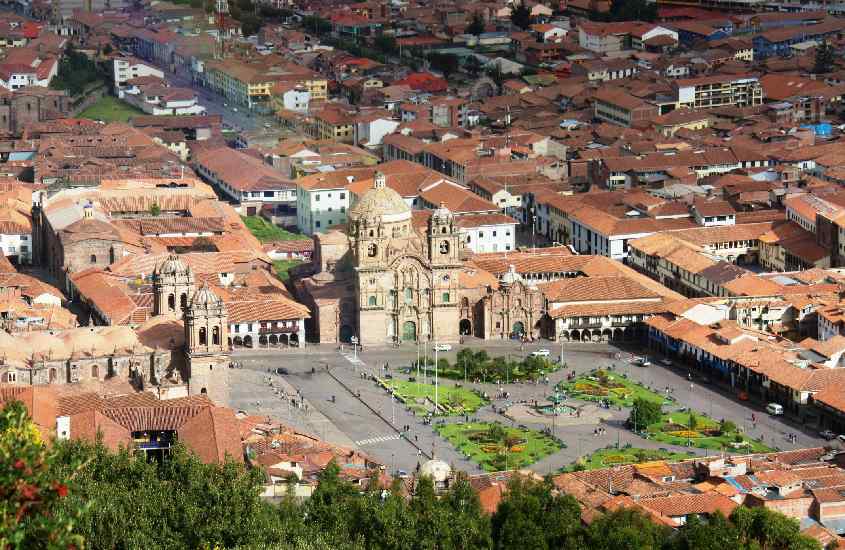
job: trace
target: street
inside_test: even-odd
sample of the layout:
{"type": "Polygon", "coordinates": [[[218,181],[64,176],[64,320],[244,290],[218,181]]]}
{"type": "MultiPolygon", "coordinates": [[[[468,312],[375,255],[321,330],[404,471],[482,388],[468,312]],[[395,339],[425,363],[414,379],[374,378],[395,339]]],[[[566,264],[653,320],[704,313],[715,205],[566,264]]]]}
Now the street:
{"type": "MultiPolygon", "coordinates": [[[[361,374],[382,376],[385,363],[392,375],[402,378],[397,369],[411,364],[424,349],[408,343],[400,347],[369,348],[359,352],[329,344],[279,350],[239,350],[233,354],[245,367],[231,371],[232,398],[229,406],[252,413],[264,414],[337,444],[358,448],[394,470],[410,471],[433,455],[469,473],[479,473],[481,469],[458,452],[429,425],[393,399],[389,393],[361,374]],[[289,374],[279,376],[268,371],[283,366],[289,374]],[[407,433],[402,433],[405,426],[411,427],[407,433]]],[[[781,417],[773,417],[721,393],[717,388],[692,382],[682,373],[656,364],[646,368],[633,366],[624,359],[631,355],[610,345],[569,343],[563,348],[567,369],[560,369],[549,376],[550,384],[518,383],[468,383],[463,385],[494,395],[501,388],[509,393],[508,402],[544,400],[572,369],[579,374],[613,364],[616,371],[659,392],[669,386],[679,406],[688,407],[717,419],[728,419],[743,427],[748,434],[773,447],[784,449],[817,446],[827,443],[814,433],[804,432],[781,417]],[[790,432],[798,435],[795,444],[786,439],[790,432]],[[752,412],[756,413],[756,427],[751,420],[752,412]],[[613,360],[618,351],[624,358],[613,360]]],[[[598,449],[617,444],[650,449],[663,448],[703,456],[714,451],[676,447],[643,439],[623,427],[629,410],[598,410],[594,404],[585,404],[579,420],[560,421],[554,432],[568,446],[532,465],[532,469],[542,474],[553,472],[598,449]],[[600,422],[606,432],[598,437],[593,433],[600,422]]],[[[560,346],[550,342],[526,344],[521,351],[518,342],[467,340],[465,347],[484,348],[491,357],[523,358],[537,348],[551,349],[553,359],[560,354],[560,346]]],[[[514,421],[493,409],[502,410],[505,400],[496,399],[471,416],[471,420],[500,422],[513,425],[514,421]]],[[[455,345],[451,351],[439,354],[453,361],[460,346],[455,345]]],[[[519,422],[532,429],[542,430],[546,424],[519,422]]],[[[446,417],[435,421],[462,422],[464,417],[446,417]]],[[[455,385],[453,380],[440,379],[443,389],[455,385]]]]}

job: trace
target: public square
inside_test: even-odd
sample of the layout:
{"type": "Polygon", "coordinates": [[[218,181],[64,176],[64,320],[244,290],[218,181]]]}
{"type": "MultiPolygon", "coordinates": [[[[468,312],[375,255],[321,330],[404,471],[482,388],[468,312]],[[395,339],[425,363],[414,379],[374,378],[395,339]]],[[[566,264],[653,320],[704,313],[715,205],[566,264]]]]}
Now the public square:
{"type": "MultiPolygon", "coordinates": [[[[231,408],[271,416],[300,430],[339,444],[357,447],[394,470],[410,471],[433,455],[468,473],[481,473],[479,466],[468,460],[433,430],[437,422],[465,422],[465,416],[435,418],[433,424],[426,424],[422,415],[415,415],[372,380],[372,375],[383,376],[386,371],[398,378],[408,378],[398,372],[417,358],[417,345],[406,344],[400,347],[369,348],[359,352],[333,345],[315,345],[300,349],[239,351],[235,358],[244,368],[231,370],[231,408]],[[285,369],[288,374],[275,374],[277,368],[285,369]]],[[[557,384],[573,371],[578,374],[613,365],[615,371],[659,392],[670,389],[678,404],[718,420],[727,419],[742,427],[748,436],[760,439],[769,446],[784,449],[823,445],[827,442],[787,420],[766,415],[761,404],[740,401],[724,389],[714,387],[695,377],[690,381],[683,367],[668,368],[655,362],[647,368],[631,364],[632,351],[603,344],[566,343],[562,351],[565,367],[550,374],[548,383],[467,383],[462,385],[487,393],[492,401],[470,416],[468,420],[495,421],[540,430],[550,428],[567,446],[533,464],[530,469],[543,474],[553,472],[598,449],[617,444],[649,449],[661,448],[701,456],[718,451],[677,447],[641,438],[624,427],[629,409],[601,409],[593,403],[583,403],[579,418],[559,414],[551,428],[546,420],[520,417],[517,423],[500,412],[515,402],[545,401],[557,384]],[[599,435],[594,435],[599,424],[606,429],[599,435]],[[788,440],[787,434],[798,434],[795,442],[788,440]],[[496,396],[503,391],[509,394],[507,399],[496,396]]],[[[547,341],[523,345],[510,341],[484,342],[468,338],[466,342],[438,355],[453,361],[460,348],[484,349],[492,357],[524,358],[537,349],[550,349],[553,360],[561,354],[561,346],[547,341]]],[[[439,378],[439,385],[445,391],[456,381],[439,378]]]]}

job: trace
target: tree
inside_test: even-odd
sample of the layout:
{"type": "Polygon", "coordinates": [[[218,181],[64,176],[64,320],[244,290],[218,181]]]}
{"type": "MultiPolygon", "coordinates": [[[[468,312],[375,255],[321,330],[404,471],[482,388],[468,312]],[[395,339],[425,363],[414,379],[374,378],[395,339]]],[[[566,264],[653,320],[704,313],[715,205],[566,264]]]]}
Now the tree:
{"type": "Polygon", "coordinates": [[[609,18],[612,21],[627,21],[636,20],[653,22],[657,17],[657,4],[643,0],[612,0],[609,18]]]}
{"type": "Polygon", "coordinates": [[[240,19],[242,34],[247,37],[256,35],[262,27],[262,20],[257,16],[250,12],[250,13],[243,12],[240,19]]]}
{"type": "Polygon", "coordinates": [[[820,550],[818,542],[800,533],[800,525],[798,521],[766,508],[753,508],[739,507],[730,515],[730,520],[736,528],[741,548],[753,549],[760,548],[771,550],[820,550]]]}
{"type": "MultiPolygon", "coordinates": [[[[56,451],[44,445],[38,430],[29,417],[26,409],[21,402],[15,401],[5,406],[0,413],[0,548],[9,549],[82,547],[83,538],[74,531],[74,523],[78,515],[87,506],[81,506],[67,513],[57,514],[52,511],[59,501],[66,499],[69,493],[68,477],[58,476],[53,466],[57,459],[56,451]]],[[[79,461],[66,464],[67,470],[74,471],[79,468],[79,461]]]]}
{"type": "Polygon", "coordinates": [[[720,423],[720,430],[721,434],[727,434],[732,433],[737,431],[737,427],[736,427],[735,423],[729,420],[722,420],[720,423]]]}
{"type": "Polygon", "coordinates": [[[379,34],[374,41],[374,46],[380,51],[384,53],[394,53],[398,51],[397,43],[395,38],[391,35],[379,34]]]}
{"type": "Polygon", "coordinates": [[[649,425],[659,422],[662,415],[662,408],[660,403],[655,401],[642,398],[635,398],[628,420],[628,425],[636,431],[644,429],[649,425]]]}
{"type": "Polygon", "coordinates": [[[485,24],[483,18],[479,12],[474,12],[472,16],[471,20],[465,30],[466,34],[477,36],[485,32],[485,24]]]}
{"type": "Polygon", "coordinates": [[[458,69],[459,63],[458,57],[456,55],[447,53],[433,53],[427,56],[432,68],[442,73],[446,79],[458,69]]]}
{"type": "Polygon", "coordinates": [[[51,89],[66,90],[72,96],[78,96],[82,94],[88,86],[100,79],[95,63],[86,55],[77,51],[71,45],[68,46],[60,63],[56,76],[51,80],[50,85],[51,89]]]}
{"type": "Polygon", "coordinates": [[[826,40],[816,47],[813,72],[817,74],[828,73],[833,70],[835,63],[835,50],[826,40]]]}
{"type": "Polygon", "coordinates": [[[669,528],[655,523],[639,510],[630,508],[623,508],[604,515],[593,522],[587,530],[585,547],[595,550],[659,550],[667,539],[670,532],[669,528]]]}
{"type": "Polygon", "coordinates": [[[149,212],[151,216],[156,217],[160,215],[161,213],[161,209],[157,202],[155,202],[149,207],[149,212]]]}
{"type": "Polygon", "coordinates": [[[694,411],[690,411],[689,415],[688,426],[690,430],[694,430],[697,428],[698,424],[698,418],[694,411]]]}
{"type": "Polygon", "coordinates": [[[525,548],[548,550],[584,548],[581,544],[580,515],[580,508],[576,500],[571,496],[552,493],[550,481],[539,482],[516,475],[508,485],[508,490],[492,518],[492,531],[494,548],[499,549],[525,548]]]}
{"type": "Polygon", "coordinates": [[[463,550],[485,550],[490,548],[492,544],[490,528],[490,517],[482,510],[478,495],[471,487],[466,474],[460,473],[448,492],[440,502],[449,516],[446,548],[459,548],[463,550]]]}
{"type": "Polygon", "coordinates": [[[531,24],[531,12],[524,2],[521,2],[513,7],[512,8],[510,19],[513,24],[523,30],[525,30],[529,28],[531,24]]]}

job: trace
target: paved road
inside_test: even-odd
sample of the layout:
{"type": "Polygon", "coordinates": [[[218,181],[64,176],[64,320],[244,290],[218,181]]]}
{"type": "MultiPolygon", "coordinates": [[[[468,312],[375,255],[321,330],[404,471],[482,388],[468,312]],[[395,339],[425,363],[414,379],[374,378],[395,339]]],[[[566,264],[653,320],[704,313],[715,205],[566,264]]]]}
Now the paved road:
{"type": "MultiPolygon", "coordinates": [[[[360,376],[361,370],[381,376],[384,363],[396,377],[399,367],[409,365],[423,349],[409,343],[397,348],[390,347],[368,348],[357,354],[346,348],[342,353],[336,345],[315,345],[305,349],[236,351],[235,355],[245,362],[245,369],[266,373],[266,369],[284,366],[291,373],[281,378],[301,392],[314,411],[314,417],[300,418],[294,413],[285,418],[286,406],[279,405],[275,416],[282,421],[299,419],[315,433],[344,444],[353,444],[388,465],[409,471],[432,453],[463,470],[474,472],[479,470],[419,419],[391,399],[388,393],[360,376]],[[397,431],[410,425],[407,439],[398,437],[397,431]],[[318,371],[311,375],[312,366],[318,371]]],[[[550,375],[550,385],[502,383],[467,384],[491,395],[500,387],[509,392],[511,401],[543,399],[568,372],[585,373],[597,367],[615,364],[616,370],[626,373],[630,378],[660,391],[667,386],[673,389],[679,406],[685,406],[719,419],[727,418],[742,426],[754,437],[762,437],[767,444],[784,449],[821,445],[826,443],[811,432],[805,432],[781,418],[769,417],[749,403],[737,401],[714,386],[699,384],[695,378],[691,390],[685,372],[654,365],[647,368],[634,367],[626,361],[613,359],[616,352],[629,355],[607,344],[565,344],[563,357],[568,367],[550,375]],[[798,444],[787,442],[785,433],[799,433],[798,444]],[[757,412],[757,427],[751,425],[751,411],[757,412]]],[[[603,436],[593,436],[597,420],[593,419],[584,423],[556,427],[556,435],[567,443],[567,447],[535,464],[533,468],[543,474],[562,468],[582,456],[618,442],[644,448],[668,448],[680,451],[690,450],[641,439],[622,426],[629,411],[603,411],[611,417],[605,422],[606,432],[603,436]]],[[[539,348],[550,349],[553,356],[559,356],[561,349],[559,345],[548,342],[525,345],[523,349],[515,342],[490,342],[468,339],[465,346],[485,349],[491,356],[508,355],[512,358],[520,358],[539,348]]],[[[495,401],[473,415],[479,420],[511,421],[494,410],[494,406],[501,408],[503,400],[495,401]]],[[[449,352],[437,354],[454,361],[459,345],[449,352]]],[[[543,425],[526,423],[529,428],[542,429],[543,425]]],[[[694,454],[701,456],[709,451],[693,449],[694,454]]],[[[462,418],[446,418],[444,422],[460,422],[462,418]]],[[[239,403],[249,405],[248,399],[239,403]]],[[[443,385],[454,382],[443,380],[443,385]]]]}

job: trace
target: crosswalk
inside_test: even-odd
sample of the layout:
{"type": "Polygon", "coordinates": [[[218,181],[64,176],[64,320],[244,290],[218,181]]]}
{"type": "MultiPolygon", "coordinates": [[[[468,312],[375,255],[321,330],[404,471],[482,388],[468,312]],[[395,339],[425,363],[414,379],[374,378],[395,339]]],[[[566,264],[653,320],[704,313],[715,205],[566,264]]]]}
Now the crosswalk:
{"type": "Polygon", "coordinates": [[[351,353],[346,353],[342,354],[350,363],[358,365],[364,365],[364,362],[358,357],[351,353]]]}
{"type": "Polygon", "coordinates": [[[379,436],[371,438],[355,441],[356,446],[364,446],[382,442],[396,440],[400,439],[401,436],[398,434],[391,434],[389,435],[379,436]]]}

